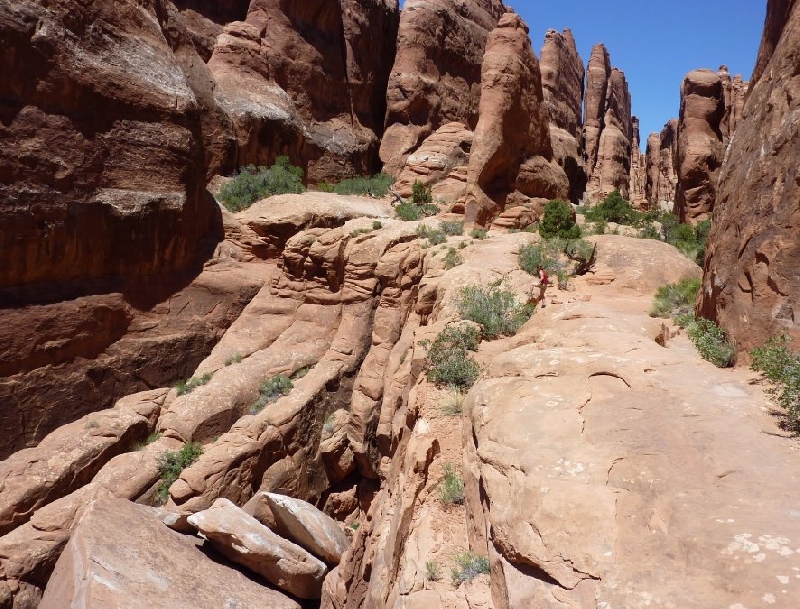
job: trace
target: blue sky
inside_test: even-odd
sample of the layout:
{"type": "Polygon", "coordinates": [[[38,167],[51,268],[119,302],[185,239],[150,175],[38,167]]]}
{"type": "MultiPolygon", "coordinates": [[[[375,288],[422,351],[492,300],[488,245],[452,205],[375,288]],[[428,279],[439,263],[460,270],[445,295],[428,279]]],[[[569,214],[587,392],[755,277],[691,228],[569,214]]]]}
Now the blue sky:
{"type": "Polygon", "coordinates": [[[612,65],[625,72],[632,98],[633,113],[640,118],[640,131],[643,148],[650,132],[659,131],[669,119],[678,116],[681,81],[689,71],[699,68],[716,69],[725,63],[732,74],[741,74],[746,81],[750,78],[760,42],[766,10],[766,0],[602,0],[506,0],[505,4],[514,8],[529,25],[533,49],[538,58],[546,30],[571,28],[584,66],[588,60],[592,46],[598,42],[604,43],[610,54],[612,65]]]}

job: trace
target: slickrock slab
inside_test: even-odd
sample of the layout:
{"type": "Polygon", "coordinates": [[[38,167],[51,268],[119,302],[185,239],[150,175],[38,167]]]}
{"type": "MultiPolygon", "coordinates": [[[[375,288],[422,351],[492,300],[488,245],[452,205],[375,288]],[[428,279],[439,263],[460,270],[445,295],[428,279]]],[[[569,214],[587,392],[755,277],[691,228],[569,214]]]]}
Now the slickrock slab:
{"type": "Polygon", "coordinates": [[[111,409],[86,416],[75,422],[61,427],[47,436],[37,447],[22,450],[0,463],[0,535],[8,532],[27,521],[35,510],[58,498],[70,493],[91,480],[104,464],[119,453],[129,449],[135,441],[146,437],[150,428],[148,419],[131,409],[111,409]]]}
{"type": "Polygon", "coordinates": [[[72,607],[114,607],[125,608],[158,607],[171,608],[268,607],[278,609],[299,609],[299,605],[279,592],[263,587],[232,568],[213,562],[198,548],[192,540],[169,529],[159,520],[155,510],[119,499],[107,499],[94,501],[85,511],[70,541],[61,555],[39,606],[44,609],[72,607]]]}
{"type": "Polygon", "coordinates": [[[278,536],[227,499],[217,499],[211,508],[190,516],[187,520],[225,556],[264,577],[278,587],[302,599],[315,599],[320,598],[323,579],[327,570],[323,563],[300,547],[278,536]]]}
{"type": "Polygon", "coordinates": [[[309,503],[305,501],[274,493],[263,493],[277,522],[277,531],[285,537],[289,538],[328,563],[338,564],[342,555],[349,545],[349,540],[336,522],[332,518],[309,503]]]}

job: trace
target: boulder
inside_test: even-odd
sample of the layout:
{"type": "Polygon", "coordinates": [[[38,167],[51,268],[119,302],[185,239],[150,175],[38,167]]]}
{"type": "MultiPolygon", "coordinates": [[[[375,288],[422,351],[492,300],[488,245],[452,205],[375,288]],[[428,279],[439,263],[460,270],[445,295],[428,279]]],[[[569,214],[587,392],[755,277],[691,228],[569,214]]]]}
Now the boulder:
{"type": "Polygon", "coordinates": [[[276,586],[301,599],[320,599],[323,578],[327,570],[324,564],[300,547],[278,536],[265,526],[226,499],[219,499],[208,509],[194,514],[188,518],[188,522],[197,528],[200,534],[210,541],[217,550],[231,560],[262,576],[276,586]]]}
{"type": "Polygon", "coordinates": [[[797,327],[797,310],[800,305],[800,290],[795,277],[800,257],[796,202],[800,197],[797,169],[800,147],[798,107],[800,92],[796,68],[800,44],[800,3],[771,0],[768,4],[764,33],[742,118],[731,141],[721,171],[706,259],[703,287],[699,307],[701,315],[715,320],[730,333],[745,360],[749,351],[773,335],[787,334],[791,339],[794,352],[800,349],[800,332],[797,327]]]}
{"type": "Polygon", "coordinates": [[[66,606],[163,607],[266,606],[284,609],[299,609],[299,605],[284,595],[252,581],[236,570],[213,561],[189,538],[166,528],[153,509],[117,499],[96,500],[86,508],[49,581],[39,607],[46,609],[66,606]]]}
{"type": "Polygon", "coordinates": [[[714,209],[718,177],[724,151],[722,134],[719,128],[725,112],[725,102],[721,78],[709,69],[693,70],[684,78],[681,88],[681,107],[679,121],[676,166],[678,179],[674,212],[682,222],[695,223],[708,217],[714,209]]]}
{"type": "Polygon", "coordinates": [[[300,545],[329,564],[338,564],[342,555],[349,545],[349,541],[337,523],[330,517],[309,503],[301,500],[274,493],[263,493],[275,519],[277,527],[276,532],[300,545]]]}

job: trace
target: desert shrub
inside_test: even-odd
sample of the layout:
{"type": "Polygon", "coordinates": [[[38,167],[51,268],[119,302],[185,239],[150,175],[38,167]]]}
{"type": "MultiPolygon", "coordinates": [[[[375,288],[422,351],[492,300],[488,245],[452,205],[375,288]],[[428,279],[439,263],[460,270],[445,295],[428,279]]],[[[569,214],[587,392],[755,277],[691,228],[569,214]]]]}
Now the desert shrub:
{"type": "Polygon", "coordinates": [[[291,165],[288,156],[280,156],[275,160],[275,164],[271,168],[250,166],[245,167],[219,190],[219,198],[227,209],[234,212],[243,210],[258,200],[275,194],[294,193],[302,193],[305,189],[302,183],[303,172],[302,168],[291,165]]]}
{"type": "Polygon", "coordinates": [[[650,223],[646,223],[640,227],[639,232],[639,237],[645,239],[650,239],[661,240],[661,234],[651,222],[650,223]]]}
{"type": "Polygon", "coordinates": [[[544,239],[556,237],[568,239],[578,239],[581,235],[580,229],[575,222],[570,204],[559,200],[551,200],[545,206],[542,218],[539,224],[539,233],[544,239]]]}
{"type": "Polygon", "coordinates": [[[157,432],[155,432],[148,435],[144,441],[138,442],[133,446],[133,450],[138,451],[143,450],[147,446],[155,442],[160,438],[162,434],[157,432]]]}
{"type": "Polygon", "coordinates": [[[432,194],[432,184],[424,184],[416,179],[412,186],[412,202],[416,205],[424,205],[433,203],[432,194]]]}
{"type": "Polygon", "coordinates": [[[371,176],[359,176],[342,180],[333,187],[333,192],[342,195],[362,195],[380,198],[387,195],[394,180],[391,176],[382,173],[371,176]]]}
{"type": "Polygon", "coordinates": [[[278,374],[267,379],[262,382],[259,389],[259,397],[255,403],[250,407],[250,414],[258,414],[268,404],[275,401],[283,395],[288,395],[293,387],[292,379],[282,374],[278,374]]]}
{"type": "Polygon", "coordinates": [[[439,211],[438,207],[432,203],[419,205],[412,202],[404,202],[399,204],[394,208],[396,214],[401,220],[408,221],[415,221],[425,217],[436,215],[439,211]]]}
{"type": "Polygon", "coordinates": [[[800,355],[793,353],[790,349],[790,338],[784,335],[770,338],[766,344],[751,351],[753,369],[762,373],[766,379],[772,383],[771,387],[767,389],[767,393],[775,398],[779,406],[785,409],[786,415],[785,427],[795,434],[800,434],[800,355]]]}
{"type": "Polygon", "coordinates": [[[534,305],[518,303],[515,294],[510,291],[500,289],[499,285],[493,285],[488,287],[476,286],[467,286],[461,289],[456,304],[462,318],[480,324],[485,338],[492,339],[502,335],[514,335],[519,329],[530,317],[534,309],[534,305]]]}
{"type": "Polygon", "coordinates": [[[446,253],[444,258],[445,268],[449,270],[450,269],[463,263],[463,259],[454,247],[449,247],[446,253]]]}
{"type": "Polygon", "coordinates": [[[607,223],[605,219],[601,218],[594,221],[592,228],[592,233],[598,235],[602,235],[606,233],[607,227],[607,223]]]}
{"type": "Polygon", "coordinates": [[[446,242],[447,236],[443,231],[431,228],[424,224],[420,224],[417,229],[417,235],[421,238],[427,239],[430,245],[433,246],[446,242]]]}
{"type": "Polygon", "coordinates": [[[448,324],[430,345],[427,357],[428,379],[438,385],[445,385],[455,388],[469,388],[474,384],[480,373],[480,366],[468,355],[468,351],[474,351],[477,347],[479,340],[479,333],[475,327],[464,324],[448,324]]]}
{"type": "Polygon", "coordinates": [[[464,392],[458,389],[452,389],[443,403],[442,402],[441,409],[442,413],[448,416],[454,416],[461,415],[463,411],[463,405],[465,397],[464,392]]]}
{"type": "Polygon", "coordinates": [[[242,361],[243,357],[241,354],[237,353],[234,354],[225,359],[224,364],[226,366],[230,366],[230,365],[239,363],[242,361]]]}
{"type": "Polygon", "coordinates": [[[430,581],[438,581],[441,577],[440,568],[438,563],[434,561],[428,561],[425,563],[427,578],[430,581]]]}
{"type": "Polygon", "coordinates": [[[327,435],[332,434],[334,430],[335,418],[334,413],[330,413],[325,419],[323,423],[323,433],[327,435]]]}
{"type": "Polygon", "coordinates": [[[476,555],[470,552],[457,553],[454,559],[455,565],[451,571],[452,580],[455,585],[470,581],[479,575],[490,573],[490,565],[487,557],[476,555]]]}
{"type": "Polygon", "coordinates": [[[470,236],[475,239],[482,240],[487,238],[487,231],[484,229],[475,228],[470,232],[470,236]]]}
{"type": "Polygon", "coordinates": [[[665,318],[670,317],[677,318],[688,313],[692,314],[701,284],[700,278],[688,277],[675,284],[668,284],[657,289],[653,305],[649,313],[651,317],[658,317],[665,318]]]}
{"type": "Polygon", "coordinates": [[[465,241],[461,241],[459,244],[459,249],[466,249],[467,246],[468,248],[468,243],[465,241]]]}
{"type": "Polygon", "coordinates": [[[596,246],[587,241],[580,239],[564,239],[555,238],[543,240],[539,243],[525,246],[520,250],[519,259],[520,268],[530,275],[537,276],[537,269],[540,264],[550,276],[556,276],[560,273],[566,273],[572,275],[582,275],[592,267],[596,258],[596,246]],[[570,259],[564,261],[563,257],[570,259]]]}
{"type": "Polygon", "coordinates": [[[437,487],[437,493],[440,500],[446,505],[460,505],[464,503],[465,496],[464,491],[464,481],[458,473],[453,465],[448,463],[444,465],[444,476],[437,487]]]}
{"type": "Polygon", "coordinates": [[[182,471],[197,460],[202,453],[202,448],[199,443],[191,442],[186,442],[179,451],[167,451],[158,457],[157,462],[161,481],[155,492],[155,499],[158,505],[163,505],[169,497],[169,488],[177,479],[182,471]]]}
{"type": "Polygon", "coordinates": [[[464,222],[455,220],[456,221],[444,221],[440,222],[440,230],[449,236],[459,236],[463,235],[464,231],[464,222]]]}
{"type": "Polygon", "coordinates": [[[662,225],[662,233],[665,241],[675,247],[686,256],[693,260],[699,265],[703,266],[705,255],[705,247],[711,224],[711,219],[700,221],[696,226],[686,223],[680,223],[675,214],[667,213],[658,218],[662,225]]]}
{"type": "Polygon", "coordinates": [[[373,231],[371,230],[373,229],[364,227],[365,228],[354,229],[350,234],[351,238],[355,238],[363,234],[367,234],[373,231]]]}
{"type": "Polygon", "coordinates": [[[723,368],[732,366],[735,358],[735,348],[729,339],[726,332],[712,321],[704,318],[696,318],[686,325],[687,333],[702,357],[717,366],[723,368]]]}
{"type": "Polygon", "coordinates": [[[180,396],[190,393],[196,388],[208,383],[212,377],[211,373],[207,373],[200,377],[192,377],[188,380],[177,383],[175,387],[177,395],[180,396]]]}
{"type": "Polygon", "coordinates": [[[372,229],[374,230],[378,230],[382,228],[382,222],[378,220],[373,220],[372,225],[372,229]]]}
{"type": "Polygon", "coordinates": [[[315,185],[315,189],[321,192],[334,193],[334,185],[328,182],[321,182],[315,185]]]}
{"type": "Polygon", "coordinates": [[[608,222],[631,225],[639,216],[638,212],[632,207],[631,203],[624,199],[618,190],[614,190],[599,204],[586,210],[585,216],[588,221],[594,221],[603,220],[608,222]]]}
{"type": "Polygon", "coordinates": [[[527,245],[520,249],[519,260],[520,268],[528,274],[536,276],[539,264],[550,274],[556,274],[558,271],[558,260],[559,250],[554,247],[554,242],[550,241],[543,241],[539,243],[527,245]]]}

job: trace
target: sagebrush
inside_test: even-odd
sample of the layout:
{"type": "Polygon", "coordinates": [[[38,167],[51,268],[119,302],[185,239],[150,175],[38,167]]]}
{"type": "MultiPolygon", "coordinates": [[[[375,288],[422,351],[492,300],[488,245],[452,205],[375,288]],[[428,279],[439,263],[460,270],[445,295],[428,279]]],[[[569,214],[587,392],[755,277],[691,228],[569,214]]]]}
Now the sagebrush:
{"type": "Polygon", "coordinates": [[[437,493],[443,504],[450,505],[460,505],[464,503],[465,495],[464,482],[453,464],[448,463],[443,466],[444,476],[437,487],[437,493]]]}
{"type": "Polygon", "coordinates": [[[268,404],[275,401],[281,396],[289,394],[293,387],[293,383],[292,379],[282,374],[278,374],[267,379],[262,382],[259,389],[259,396],[255,403],[250,407],[250,414],[258,414],[268,404]]]}
{"type": "Polygon", "coordinates": [[[479,342],[479,334],[476,328],[470,325],[453,323],[446,326],[429,347],[426,362],[428,370],[427,375],[430,381],[436,384],[465,389],[471,387],[476,381],[480,374],[480,367],[474,359],[467,353],[476,349],[479,342]]]}
{"type": "Polygon", "coordinates": [[[303,169],[291,164],[288,156],[279,156],[270,168],[250,165],[245,167],[221,188],[218,194],[218,198],[229,211],[240,211],[248,207],[258,200],[272,195],[290,193],[300,193],[305,191],[302,181],[303,175],[303,169]]]}
{"type": "Polygon", "coordinates": [[[186,442],[179,451],[167,451],[158,457],[157,462],[161,481],[155,492],[155,500],[158,505],[163,505],[169,497],[169,488],[178,478],[181,472],[187,467],[196,461],[203,452],[200,444],[193,442],[186,442]]]}
{"type": "Polygon", "coordinates": [[[455,565],[451,571],[453,583],[457,585],[461,583],[470,581],[479,575],[490,573],[490,564],[487,557],[474,554],[470,552],[463,552],[455,555],[454,560],[455,565]]]}
{"type": "Polygon", "coordinates": [[[481,325],[484,338],[490,339],[496,338],[502,335],[511,336],[517,333],[520,328],[531,316],[535,308],[532,304],[518,302],[515,294],[508,290],[501,289],[499,285],[492,285],[487,287],[477,286],[466,286],[461,289],[456,304],[462,319],[472,321],[481,325]]]}

